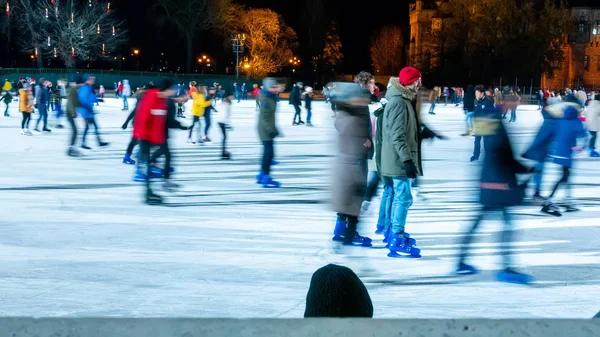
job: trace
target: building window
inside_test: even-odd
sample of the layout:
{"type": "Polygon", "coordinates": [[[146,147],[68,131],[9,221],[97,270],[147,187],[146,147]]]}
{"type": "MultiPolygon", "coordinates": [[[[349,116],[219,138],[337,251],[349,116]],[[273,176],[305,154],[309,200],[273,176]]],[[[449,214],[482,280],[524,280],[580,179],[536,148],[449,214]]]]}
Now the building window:
{"type": "Polygon", "coordinates": [[[589,71],[589,56],[585,55],[587,56],[584,56],[584,69],[585,71],[589,71]]]}
{"type": "Polygon", "coordinates": [[[585,24],[586,23],[580,22],[578,27],[578,31],[579,33],[583,33],[585,30],[585,24]]]}
{"type": "Polygon", "coordinates": [[[559,61],[552,61],[551,63],[551,67],[555,69],[561,69],[561,62],[559,61]]]}

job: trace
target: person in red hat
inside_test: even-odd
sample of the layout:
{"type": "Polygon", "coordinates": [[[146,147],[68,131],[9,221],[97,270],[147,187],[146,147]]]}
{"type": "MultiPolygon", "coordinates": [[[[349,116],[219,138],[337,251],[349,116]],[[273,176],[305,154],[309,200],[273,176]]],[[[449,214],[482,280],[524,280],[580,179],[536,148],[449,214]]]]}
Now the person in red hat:
{"type": "Polygon", "coordinates": [[[378,168],[387,188],[393,190],[393,198],[390,198],[387,209],[391,215],[385,232],[390,252],[388,257],[400,257],[399,253],[404,253],[414,257],[420,257],[420,249],[415,247],[416,241],[405,230],[406,221],[409,209],[413,202],[411,191],[411,181],[422,174],[421,157],[421,126],[416,106],[418,90],[421,85],[421,72],[414,67],[404,67],[397,78],[391,78],[385,97],[388,101],[382,116],[382,127],[377,129],[376,159],[378,168]]]}

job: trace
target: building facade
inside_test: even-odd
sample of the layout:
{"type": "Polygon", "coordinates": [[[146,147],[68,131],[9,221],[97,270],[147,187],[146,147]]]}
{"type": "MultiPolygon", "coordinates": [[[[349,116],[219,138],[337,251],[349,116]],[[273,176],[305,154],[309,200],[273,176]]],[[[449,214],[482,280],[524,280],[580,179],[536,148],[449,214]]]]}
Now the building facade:
{"type": "MultiPolygon", "coordinates": [[[[540,82],[542,88],[558,89],[582,87],[591,88],[600,88],[600,8],[596,9],[588,7],[573,7],[570,12],[575,25],[575,31],[568,36],[568,43],[563,50],[564,54],[564,61],[553,63],[554,75],[543,75],[540,82]]],[[[436,68],[440,61],[438,53],[439,47],[439,33],[442,28],[442,19],[439,15],[438,8],[451,0],[414,0],[409,3],[410,31],[408,51],[408,63],[426,73],[436,68]]]]}

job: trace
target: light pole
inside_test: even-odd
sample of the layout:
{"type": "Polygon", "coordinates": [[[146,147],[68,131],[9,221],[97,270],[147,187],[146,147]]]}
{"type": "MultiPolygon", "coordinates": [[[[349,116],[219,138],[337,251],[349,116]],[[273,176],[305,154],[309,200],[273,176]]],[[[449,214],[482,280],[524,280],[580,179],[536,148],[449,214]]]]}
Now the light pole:
{"type": "Polygon", "coordinates": [[[198,58],[198,63],[200,64],[201,68],[201,74],[204,74],[204,65],[207,65],[205,66],[210,67],[210,57],[205,56],[207,55],[202,55],[202,57],[198,58]]]}
{"type": "Polygon", "coordinates": [[[289,62],[292,67],[292,72],[295,73],[295,67],[299,65],[300,64],[300,60],[296,57],[294,55],[294,57],[289,59],[289,62]]]}
{"type": "Polygon", "coordinates": [[[230,34],[230,40],[232,41],[233,51],[236,55],[236,80],[239,80],[239,53],[243,53],[245,37],[245,34],[230,34]]]}

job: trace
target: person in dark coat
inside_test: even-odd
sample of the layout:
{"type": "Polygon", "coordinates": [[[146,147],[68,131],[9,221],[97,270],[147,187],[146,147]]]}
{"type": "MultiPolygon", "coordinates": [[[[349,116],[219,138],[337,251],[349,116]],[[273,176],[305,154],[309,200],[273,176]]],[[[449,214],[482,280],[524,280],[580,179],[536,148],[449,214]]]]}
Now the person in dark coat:
{"type": "Polygon", "coordinates": [[[305,123],[301,119],[301,110],[302,100],[301,95],[303,87],[303,82],[297,82],[291,90],[289,100],[289,104],[293,106],[295,110],[294,120],[293,121],[293,125],[302,125],[305,123]],[[296,122],[296,116],[299,119],[296,122]]]}
{"type": "MultiPolygon", "coordinates": [[[[486,110],[494,110],[494,102],[486,95],[484,86],[479,85],[474,88],[475,92],[474,111],[474,118],[475,120],[485,114],[486,110]]],[[[482,137],[479,133],[477,129],[477,125],[475,123],[475,131],[474,150],[473,154],[470,159],[470,163],[471,162],[479,160],[481,149],[482,137]]]]}
{"type": "Polygon", "coordinates": [[[258,126],[259,137],[263,145],[263,154],[261,170],[257,178],[257,183],[261,184],[266,188],[276,188],[280,187],[280,183],[272,179],[270,172],[274,157],[274,139],[280,135],[276,125],[275,117],[277,108],[277,94],[283,90],[284,86],[280,84],[273,78],[264,78],[263,83],[264,88],[260,93],[259,100],[260,108],[258,126]]]}
{"type": "Polygon", "coordinates": [[[478,134],[482,136],[485,142],[486,154],[481,172],[480,193],[480,202],[483,208],[473,224],[461,242],[461,250],[458,264],[457,273],[461,275],[478,273],[476,268],[466,263],[469,248],[474,234],[486,215],[493,211],[500,211],[503,215],[504,229],[501,233],[501,241],[504,245],[502,252],[503,260],[503,270],[496,275],[499,281],[528,284],[534,279],[530,276],[516,271],[513,267],[509,246],[512,241],[513,229],[508,208],[522,204],[525,187],[517,182],[517,173],[530,173],[532,171],[515,160],[507,133],[501,121],[501,113],[496,110],[492,107],[481,111],[476,119],[478,134]]]}
{"type": "Polygon", "coordinates": [[[463,107],[466,119],[466,132],[461,135],[464,136],[470,136],[474,128],[474,121],[475,101],[476,99],[475,94],[475,90],[473,85],[469,84],[466,89],[464,94],[463,107]]]}

